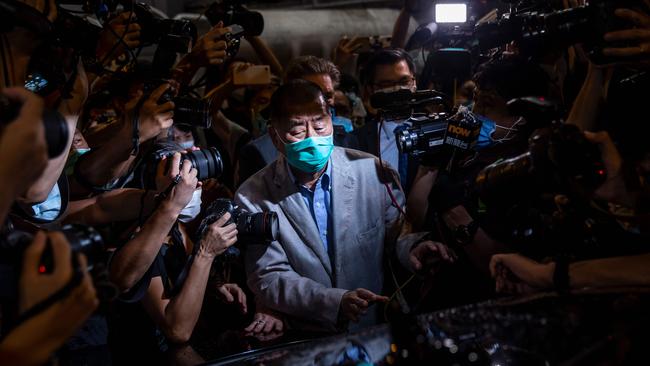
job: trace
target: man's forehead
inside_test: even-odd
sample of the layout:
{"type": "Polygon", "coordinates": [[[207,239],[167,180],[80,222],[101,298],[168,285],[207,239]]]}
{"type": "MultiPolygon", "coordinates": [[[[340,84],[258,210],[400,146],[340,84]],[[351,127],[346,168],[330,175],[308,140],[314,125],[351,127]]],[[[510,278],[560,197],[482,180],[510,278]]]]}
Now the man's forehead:
{"type": "Polygon", "coordinates": [[[324,101],[321,96],[318,101],[300,104],[291,104],[286,107],[285,112],[285,116],[284,120],[296,120],[309,119],[314,117],[321,116],[326,113],[324,106],[324,101]]]}

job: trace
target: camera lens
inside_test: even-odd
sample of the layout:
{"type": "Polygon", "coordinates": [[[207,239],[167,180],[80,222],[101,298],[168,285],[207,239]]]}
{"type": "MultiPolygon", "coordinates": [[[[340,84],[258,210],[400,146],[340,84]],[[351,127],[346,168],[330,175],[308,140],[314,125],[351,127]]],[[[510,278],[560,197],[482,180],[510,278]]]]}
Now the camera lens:
{"type": "Polygon", "coordinates": [[[408,153],[412,151],[414,146],[417,144],[417,134],[411,134],[409,130],[403,130],[395,134],[398,146],[400,153],[408,153]]]}
{"type": "Polygon", "coordinates": [[[279,224],[277,215],[275,212],[266,211],[252,214],[243,212],[239,215],[239,219],[236,227],[242,236],[247,236],[261,238],[267,241],[272,241],[277,240],[277,237],[279,229],[279,224]]]}
{"type": "Polygon", "coordinates": [[[51,159],[60,156],[64,151],[67,145],[68,137],[70,132],[67,124],[64,118],[56,111],[47,109],[43,111],[43,120],[48,151],[48,155],[51,159]]]}
{"type": "Polygon", "coordinates": [[[174,123],[176,124],[192,126],[206,129],[211,127],[212,121],[210,110],[210,102],[186,96],[174,98],[173,102],[175,103],[174,113],[174,123]]]}
{"type": "MultiPolygon", "coordinates": [[[[44,109],[42,116],[48,153],[50,159],[55,158],[63,153],[67,144],[69,133],[69,129],[65,120],[61,114],[54,110],[44,109]]],[[[20,109],[20,105],[10,101],[5,97],[0,97],[0,125],[9,124],[19,117],[20,109]]]]}
{"type": "Polygon", "coordinates": [[[79,225],[65,225],[61,230],[70,243],[71,251],[74,253],[83,253],[87,259],[87,266],[88,270],[92,270],[96,263],[102,262],[104,255],[104,243],[100,234],[93,228],[89,226],[79,225]]]}
{"type": "Polygon", "coordinates": [[[223,163],[220,154],[216,148],[209,148],[207,149],[197,150],[185,155],[185,159],[189,159],[195,169],[197,169],[197,177],[199,181],[202,181],[211,178],[217,178],[223,173],[223,163]]]}

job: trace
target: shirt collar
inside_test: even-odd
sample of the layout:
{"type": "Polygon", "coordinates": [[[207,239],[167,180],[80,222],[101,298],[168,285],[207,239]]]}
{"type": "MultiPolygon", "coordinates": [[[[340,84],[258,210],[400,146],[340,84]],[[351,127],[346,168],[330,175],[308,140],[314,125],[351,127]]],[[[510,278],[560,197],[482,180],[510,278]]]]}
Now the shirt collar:
{"type": "MultiPolygon", "coordinates": [[[[331,181],[332,161],[331,156],[328,161],[327,166],[325,171],[319,178],[316,183],[316,187],[317,186],[325,185],[328,190],[332,189],[331,188],[331,181]]],[[[298,188],[302,188],[307,189],[307,188],[299,182],[292,172],[291,167],[286,158],[284,159],[285,166],[291,180],[298,188]]]]}

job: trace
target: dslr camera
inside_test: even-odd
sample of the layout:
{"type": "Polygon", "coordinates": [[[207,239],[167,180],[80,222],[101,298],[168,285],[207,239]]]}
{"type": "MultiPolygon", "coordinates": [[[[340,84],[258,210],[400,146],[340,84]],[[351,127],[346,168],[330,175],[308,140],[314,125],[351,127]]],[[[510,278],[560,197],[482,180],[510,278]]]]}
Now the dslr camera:
{"type": "Polygon", "coordinates": [[[616,8],[629,8],[633,9],[643,5],[639,0],[614,1],[610,0],[592,0],[586,5],[564,10],[557,10],[549,9],[548,2],[522,1],[513,12],[504,14],[496,20],[482,24],[476,27],[474,34],[481,49],[485,50],[497,47],[515,41],[520,49],[527,55],[538,55],[542,52],[561,49],[576,43],[582,43],[593,62],[600,64],[611,62],[602,55],[602,50],[606,45],[603,37],[605,33],[631,27],[613,14],[616,8]]]}
{"type": "MultiPolygon", "coordinates": [[[[219,152],[215,147],[192,151],[181,155],[180,167],[182,167],[184,161],[188,160],[191,164],[193,168],[197,170],[197,180],[202,181],[212,178],[218,178],[223,172],[223,163],[222,158],[219,152]]],[[[170,157],[176,152],[182,150],[175,148],[179,145],[173,144],[174,146],[166,145],[153,152],[153,157],[144,164],[144,168],[141,172],[141,186],[145,189],[154,190],[157,188],[155,179],[159,162],[165,157],[170,157]]],[[[171,163],[171,159],[167,159],[167,163],[171,163]]]]}
{"type": "MultiPolygon", "coordinates": [[[[208,129],[212,124],[211,105],[210,100],[200,99],[186,94],[184,95],[175,96],[175,90],[169,87],[158,100],[158,104],[163,104],[170,101],[174,103],[174,123],[180,125],[184,125],[192,127],[208,129]]],[[[155,79],[144,83],[143,88],[143,98],[147,98],[154,90],[165,83],[165,80],[155,79]]]]}
{"type": "Polygon", "coordinates": [[[257,213],[251,213],[238,206],[232,201],[228,199],[217,199],[208,207],[206,216],[201,223],[197,232],[197,236],[198,240],[202,239],[205,235],[209,226],[220,218],[226,213],[230,213],[231,217],[227,224],[235,223],[237,227],[239,240],[249,240],[270,242],[278,239],[279,223],[277,213],[269,211],[265,211],[257,213]]]}
{"type": "MultiPolygon", "coordinates": [[[[30,245],[34,236],[21,230],[10,230],[8,234],[0,238],[0,299],[5,300],[17,299],[18,291],[18,284],[25,249],[30,245]]],[[[106,252],[104,248],[104,242],[100,234],[92,226],[76,225],[66,225],[60,230],[69,242],[72,253],[72,264],[75,272],[81,272],[76,254],[81,253],[87,257],[87,268],[91,273],[95,282],[99,281],[105,274],[106,252]]],[[[55,266],[52,250],[46,247],[37,270],[42,273],[51,273],[55,266]]]]}

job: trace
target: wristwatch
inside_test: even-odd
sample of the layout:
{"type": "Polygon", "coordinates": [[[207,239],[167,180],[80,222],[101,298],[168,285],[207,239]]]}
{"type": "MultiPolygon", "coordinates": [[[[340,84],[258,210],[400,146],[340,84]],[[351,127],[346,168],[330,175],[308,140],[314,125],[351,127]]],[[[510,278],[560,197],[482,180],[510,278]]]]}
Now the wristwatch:
{"type": "Polygon", "coordinates": [[[460,225],[456,227],[454,234],[454,239],[459,245],[464,246],[470,244],[473,240],[479,227],[477,221],[472,221],[466,225],[460,225]]]}

